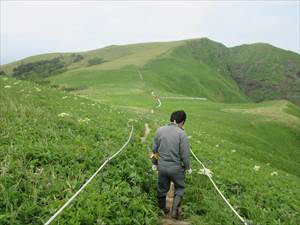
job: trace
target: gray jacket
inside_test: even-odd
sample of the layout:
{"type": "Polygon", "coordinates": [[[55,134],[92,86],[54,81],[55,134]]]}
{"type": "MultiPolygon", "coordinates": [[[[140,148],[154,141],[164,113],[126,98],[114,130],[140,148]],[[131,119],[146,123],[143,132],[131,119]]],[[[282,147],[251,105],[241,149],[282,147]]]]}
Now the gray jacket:
{"type": "Polygon", "coordinates": [[[165,167],[172,166],[182,166],[186,170],[190,169],[190,147],[188,139],[185,131],[174,124],[170,124],[165,126],[158,128],[154,139],[152,151],[154,152],[158,152],[159,156],[158,161],[158,165],[165,166],[165,167]]]}

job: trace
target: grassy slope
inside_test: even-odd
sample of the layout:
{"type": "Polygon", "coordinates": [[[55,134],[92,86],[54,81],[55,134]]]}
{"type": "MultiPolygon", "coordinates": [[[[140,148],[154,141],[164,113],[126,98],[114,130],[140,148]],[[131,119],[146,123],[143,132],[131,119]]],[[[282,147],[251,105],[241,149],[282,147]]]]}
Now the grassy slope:
{"type": "MultiPolygon", "coordinates": [[[[213,100],[232,102],[246,100],[245,93],[252,101],[258,101],[278,99],[287,99],[299,105],[300,65],[300,58],[298,54],[271,46],[271,45],[259,43],[255,44],[238,46],[233,48],[227,48],[223,45],[205,38],[170,42],[144,43],[119,46],[110,46],[97,50],[75,53],[84,56],[83,60],[72,64],[71,53],[56,53],[34,56],[6,65],[1,66],[1,69],[10,75],[14,67],[22,63],[26,63],[44,59],[50,59],[55,57],[59,57],[68,65],[67,70],[77,70],[83,73],[92,71],[107,70],[118,70],[124,67],[133,65],[139,67],[146,67],[150,71],[151,77],[155,78],[165,73],[167,78],[164,83],[164,89],[170,89],[170,85],[176,85],[176,82],[168,85],[168,82],[175,77],[182,83],[182,78],[190,86],[188,81],[192,82],[192,88],[194,91],[190,94],[199,94],[204,95],[213,100]],[[107,61],[99,65],[88,67],[88,60],[98,57],[107,61]],[[195,73],[202,77],[198,77],[194,81],[195,73]],[[194,75],[193,78],[185,79],[183,77],[188,77],[194,75]],[[202,85],[194,85],[200,81],[202,85]],[[168,57],[160,57],[163,55],[168,55],[168,57]],[[172,73],[172,79],[168,74],[172,73]]],[[[155,86],[150,88],[155,88],[157,84],[161,84],[159,78],[158,81],[154,81],[155,86]]]]}
{"type": "Polygon", "coordinates": [[[216,70],[204,63],[195,59],[191,53],[187,45],[179,46],[171,52],[151,61],[142,68],[142,72],[147,85],[154,89],[161,91],[164,90],[175,95],[182,95],[198,97],[205,97],[210,100],[222,102],[244,102],[248,100],[243,93],[235,86],[231,78],[220,75],[216,70]]]}
{"type": "MultiPolygon", "coordinates": [[[[84,98],[78,97],[27,82],[0,78],[0,122],[1,126],[0,141],[0,157],[1,161],[0,174],[0,224],[43,224],[97,169],[106,157],[110,156],[123,145],[127,138],[130,130],[127,124],[128,120],[132,115],[117,111],[108,106],[93,102],[84,98]],[[62,117],[57,116],[63,112],[71,115],[62,117]]],[[[126,152],[112,162],[107,167],[87,188],[78,198],[58,219],[59,224],[123,224],[155,224],[157,220],[157,214],[155,204],[155,193],[148,191],[154,188],[155,182],[145,149],[139,144],[139,135],[143,123],[138,117],[135,123],[135,135],[126,152]],[[145,177],[147,173],[153,176],[145,177]]]]}
{"type": "MultiPolygon", "coordinates": [[[[129,50],[124,47],[124,56],[116,57],[116,65],[112,61],[94,67],[71,70],[61,75],[49,78],[52,82],[73,86],[83,86],[87,88],[77,92],[98,101],[112,104],[114,109],[125,110],[129,113],[146,119],[138,122],[139,126],[146,121],[151,124],[152,132],[150,136],[157,127],[166,123],[171,112],[180,108],[186,110],[188,114],[187,132],[192,136],[191,141],[194,150],[215,173],[215,179],[230,200],[243,216],[248,217],[256,223],[263,224],[299,224],[300,200],[296,192],[300,189],[299,134],[299,108],[286,101],[274,101],[257,104],[224,104],[211,102],[193,101],[163,100],[163,106],[153,114],[149,114],[150,110],[155,104],[150,96],[151,89],[160,95],[192,96],[207,97],[214,101],[237,102],[247,102],[247,98],[242,94],[234,81],[229,76],[226,63],[216,66],[216,56],[221,61],[228,52],[223,48],[212,43],[210,49],[214,48],[219,50],[208,52],[205,48],[201,50],[209,54],[202,57],[189,50],[193,49],[197,51],[203,47],[203,40],[199,42],[192,42],[165,50],[156,50],[160,53],[139,62],[140,57],[148,50],[141,51],[141,55],[127,54],[129,50]],[[261,166],[259,172],[252,169],[256,165],[261,166]],[[271,172],[278,172],[277,176],[271,176],[271,172]],[[188,82],[184,84],[183,79],[188,82]],[[131,56],[130,60],[126,59],[131,56]]],[[[184,217],[193,221],[193,224],[239,224],[229,211],[225,208],[223,203],[212,189],[206,178],[195,173],[187,179],[187,191],[184,204],[184,217]]],[[[79,105],[72,101],[69,105],[57,99],[60,104],[64,106],[65,111],[71,107],[77,110],[82,106],[82,113],[92,113],[90,117],[98,113],[85,105],[79,105]]],[[[77,220],[84,218],[89,219],[84,215],[83,211],[78,217],[71,213],[68,217],[77,220]]],[[[106,49],[112,55],[117,54],[117,47],[113,46],[106,49]]],[[[110,130],[114,130],[117,124],[122,124],[128,115],[126,113],[110,130]]],[[[147,160],[143,154],[137,160],[146,160],[144,164],[138,166],[143,170],[147,160]]],[[[117,114],[107,116],[107,127],[117,114]]],[[[111,211],[105,207],[99,207],[100,211],[105,210],[109,218],[111,211]]],[[[53,105],[49,108],[56,108],[50,101],[36,104],[53,105]]],[[[107,135],[109,141],[118,141],[116,139],[107,135]]],[[[52,121],[58,112],[47,119],[52,121]]],[[[141,178],[144,183],[146,177],[154,177],[148,175],[141,178]]],[[[108,185],[113,181],[107,178],[108,185]]],[[[25,137],[32,137],[29,132],[25,137]]],[[[154,186],[151,193],[155,195],[154,186]]],[[[197,168],[197,164],[193,164],[193,168],[197,168]]],[[[16,118],[17,112],[11,117],[16,118]]],[[[86,196],[96,196],[90,193],[86,196]]],[[[123,191],[122,188],[115,192],[123,191]]],[[[115,198],[114,202],[120,203],[115,198]]],[[[130,166],[125,164],[123,168],[130,166]]],[[[140,153],[133,156],[138,157],[140,153]]],[[[12,96],[17,94],[12,92],[12,96]]]]}
{"type": "MultiPolygon", "coordinates": [[[[300,188],[299,153],[299,125],[299,108],[285,101],[279,102],[268,102],[260,104],[220,104],[211,102],[191,101],[163,100],[162,108],[156,110],[154,114],[149,114],[147,99],[139,103],[142,107],[119,114],[120,107],[111,108],[97,103],[95,110],[92,101],[70,96],[66,99],[61,98],[66,94],[40,87],[41,93],[30,83],[20,83],[13,86],[14,80],[3,81],[1,86],[12,85],[9,89],[1,88],[2,96],[1,116],[4,126],[2,136],[6,137],[1,144],[3,163],[1,167],[3,183],[2,202],[3,221],[14,221],[17,225],[21,220],[31,224],[32,219],[43,221],[69,196],[76,190],[79,186],[99,165],[93,158],[102,158],[115,149],[124,141],[128,128],[122,128],[128,118],[135,115],[139,118],[137,135],[141,134],[141,126],[145,121],[149,122],[153,132],[157,127],[166,123],[170,112],[180,107],[186,110],[188,114],[187,133],[192,136],[190,140],[195,152],[215,174],[216,181],[226,195],[242,215],[258,223],[269,224],[298,224],[300,207],[297,192],[300,188]],[[91,123],[78,125],[78,118],[91,118],[91,123]],[[71,109],[71,118],[57,118],[60,112],[70,112],[71,109]],[[16,120],[23,124],[24,129],[19,129],[16,120]],[[253,169],[254,165],[262,166],[258,172],[253,169]],[[49,136],[49,128],[56,137],[49,136]],[[16,137],[14,128],[20,130],[16,137]],[[279,175],[271,176],[271,172],[277,172],[279,175]],[[24,161],[27,155],[34,157],[24,161]],[[14,186],[15,179],[20,181],[14,186]],[[82,151],[88,152],[83,157],[82,151]],[[89,174],[82,175],[83,170],[89,174]],[[103,149],[100,153],[97,147],[103,149]],[[23,96],[18,95],[22,90],[23,96]],[[20,147],[24,151],[17,151],[20,147]],[[49,207],[45,202],[50,202],[49,207]]],[[[145,223],[155,224],[156,215],[155,202],[155,173],[144,174],[150,167],[149,162],[143,148],[136,139],[129,151],[128,161],[120,159],[123,163],[114,170],[105,172],[104,179],[105,183],[103,189],[115,194],[109,197],[106,191],[99,193],[99,185],[94,182],[72,207],[65,212],[60,219],[62,224],[68,222],[72,224],[93,222],[100,218],[112,224],[126,224],[131,224],[129,217],[145,223]],[[134,210],[141,207],[142,200],[147,206],[139,213],[149,215],[141,218],[138,213],[130,217],[130,206],[134,210]],[[137,185],[128,190],[132,178],[137,185]],[[141,194],[144,186],[151,195],[141,194]],[[117,207],[117,212],[111,207],[117,207]]],[[[187,178],[187,191],[184,202],[184,217],[193,221],[193,224],[239,224],[213,190],[206,178],[197,174],[198,165],[193,161],[194,174],[187,178]]],[[[136,100],[124,95],[122,100],[128,105],[134,105],[136,100]]]]}
{"type": "Polygon", "coordinates": [[[244,45],[236,47],[230,49],[231,61],[230,70],[234,78],[247,95],[256,101],[262,101],[268,99],[287,99],[299,105],[300,105],[299,99],[300,97],[299,93],[300,81],[300,55],[293,52],[280,49],[267,44],[259,43],[251,45],[244,45]]]}
{"type": "MultiPolygon", "coordinates": [[[[190,52],[186,43],[171,49],[164,53],[165,49],[160,46],[162,54],[154,58],[147,63],[141,64],[139,60],[135,63],[130,62],[136,58],[131,58],[131,54],[123,59],[117,59],[106,64],[115,65],[114,69],[109,68],[105,63],[97,66],[68,71],[48,79],[57,84],[61,84],[73,87],[78,87],[82,86],[88,88],[79,92],[99,99],[104,96],[105,99],[109,94],[116,97],[126,94],[139,96],[141,95],[148,96],[152,90],[157,91],[162,95],[177,95],[199,97],[205,97],[211,100],[223,102],[246,102],[247,98],[239,89],[233,80],[228,76],[224,76],[218,73],[218,71],[203,63],[196,60],[190,52]],[[120,62],[126,61],[129,65],[119,69],[120,62]]],[[[138,52],[134,54],[141,57],[146,52],[138,52]]],[[[129,48],[133,51],[136,49],[129,48]]]]}
{"type": "MultiPolygon", "coordinates": [[[[83,60],[76,63],[73,63],[68,66],[68,70],[77,69],[85,69],[88,65],[88,60],[97,57],[106,60],[106,62],[100,65],[96,65],[88,68],[97,69],[116,69],[128,65],[137,65],[141,66],[151,59],[177,46],[181,45],[184,41],[177,41],[173,42],[168,42],[146,43],[126,45],[114,45],[99,49],[90,51],[75,53],[84,56],[83,60]]],[[[42,60],[49,60],[58,57],[68,64],[70,63],[70,57],[73,53],[52,53],[46,54],[38,55],[30,57],[14,62],[1,66],[0,70],[4,70],[7,74],[11,74],[14,68],[23,63],[28,63],[37,61],[42,60]]]]}
{"type": "Polygon", "coordinates": [[[243,45],[231,48],[227,48],[221,44],[204,38],[198,40],[188,41],[187,45],[194,58],[203,62],[219,72],[222,76],[227,77],[234,78],[238,85],[249,98],[254,101],[258,101],[278,99],[287,99],[300,106],[299,98],[300,74],[300,58],[299,54],[293,52],[280,49],[268,44],[259,43],[247,45],[243,45]]]}
{"type": "MultiPolygon", "coordinates": [[[[243,216],[254,221],[254,224],[298,224],[300,220],[299,210],[300,208],[298,191],[300,187],[299,134],[299,108],[295,111],[297,116],[286,113],[290,110],[294,111],[294,106],[287,102],[269,102],[258,104],[217,104],[209,102],[181,102],[173,100],[162,100],[162,106],[153,117],[153,121],[159,119],[156,124],[161,125],[167,122],[169,114],[179,106],[187,111],[188,115],[186,130],[191,137],[190,141],[194,151],[215,174],[214,179],[224,193],[243,216]],[[254,171],[254,166],[261,166],[259,171],[254,171]],[[271,172],[277,172],[278,176],[271,176],[271,172]],[[287,123],[286,118],[290,118],[292,123],[287,123]],[[269,111],[268,115],[262,110],[269,111]]],[[[184,202],[185,217],[191,219],[194,224],[240,224],[225,206],[206,178],[197,174],[198,164],[193,160],[194,173],[187,177],[187,191],[184,202]]]]}

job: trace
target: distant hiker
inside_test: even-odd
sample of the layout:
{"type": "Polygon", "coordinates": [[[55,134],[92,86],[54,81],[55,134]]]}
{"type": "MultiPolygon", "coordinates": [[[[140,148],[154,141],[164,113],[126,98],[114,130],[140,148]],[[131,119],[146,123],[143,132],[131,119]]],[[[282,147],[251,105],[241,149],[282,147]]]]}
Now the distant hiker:
{"type": "Polygon", "coordinates": [[[159,207],[167,214],[169,211],[166,207],[166,195],[169,190],[171,181],[174,183],[175,190],[175,194],[171,211],[171,217],[177,219],[178,219],[179,215],[178,211],[185,188],[185,172],[191,173],[190,162],[190,147],[187,136],[183,128],[186,118],[186,113],[183,111],[177,111],[172,113],[170,119],[171,123],[165,126],[158,128],[155,135],[152,151],[153,152],[152,156],[153,167],[158,169],[158,181],[157,194],[159,207]]]}

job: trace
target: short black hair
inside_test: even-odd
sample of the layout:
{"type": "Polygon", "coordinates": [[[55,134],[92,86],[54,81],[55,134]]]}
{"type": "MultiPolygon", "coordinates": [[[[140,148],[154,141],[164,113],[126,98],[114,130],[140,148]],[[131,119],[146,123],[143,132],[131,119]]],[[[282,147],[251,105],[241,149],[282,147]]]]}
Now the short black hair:
{"type": "Polygon", "coordinates": [[[183,121],[184,122],[186,121],[186,117],[187,117],[185,112],[182,110],[178,110],[180,111],[176,111],[171,114],[170,121],[173,122],[174,122],[174,119],[178,125],[180,123],[183,121]]]}

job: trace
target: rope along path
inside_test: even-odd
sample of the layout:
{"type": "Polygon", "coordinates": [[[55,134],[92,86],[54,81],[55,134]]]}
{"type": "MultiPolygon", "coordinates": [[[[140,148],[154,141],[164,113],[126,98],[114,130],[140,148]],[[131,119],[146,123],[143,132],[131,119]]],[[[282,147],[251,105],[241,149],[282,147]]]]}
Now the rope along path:
{"type": "MultiPolygon", "coordinates": [[[[211,183],[212,183],[214,187],[220,195],[225,202],[234,213],[244,225],[251,225],[251,223],[243,218],[243,217],[238,214],[238,213],[229,202],[222,193],[217,186],[211,177],[209,173],[204,173],[209,179],[211,183]]],[[[192,150],[191,148],[190,150],[193,156],[199,164],[203,167],[204,171],[207,171],[207,169],[203,163],[199,160],[192,150]]],[[[161,105],[161,101],[159,101],[159,108],[161,105]]],[[[153,91],[152,93],[152,97],[154,95],[153,91]]]]}
{"type": "Polygon", "coordinates": [[[107,159],[106,160],[98,169],[86,182],[68,201],[47,221],[44,225],[48,225],[55,220],[56,217],[73,201],[80,193],[94,178],[102,169],[105,165],[123,151],[130,141],[132,137],[133,131],[133,125],[132,125],[130,134],[126,142],[117,152],[107,159]]]}
{"type": "MultiPolygon", "coordinates": [[[[224,196],[215,183],[211,177],[208,173],[204,173],[204,175],[206,175],[209,179],[213,185],[214,187],[220,195],[225,202],[234,213],[244,225],[250,225],[250,222],[246,221],[243,217],[238,214],[238,213],[229,202],[224,196]]],[[[204,171],[207,171],[207,169],[203,163],[199,160],[192,150],[191,148],[190,150],[193,156],[199,164],[203,167],[204,171]]]]}

